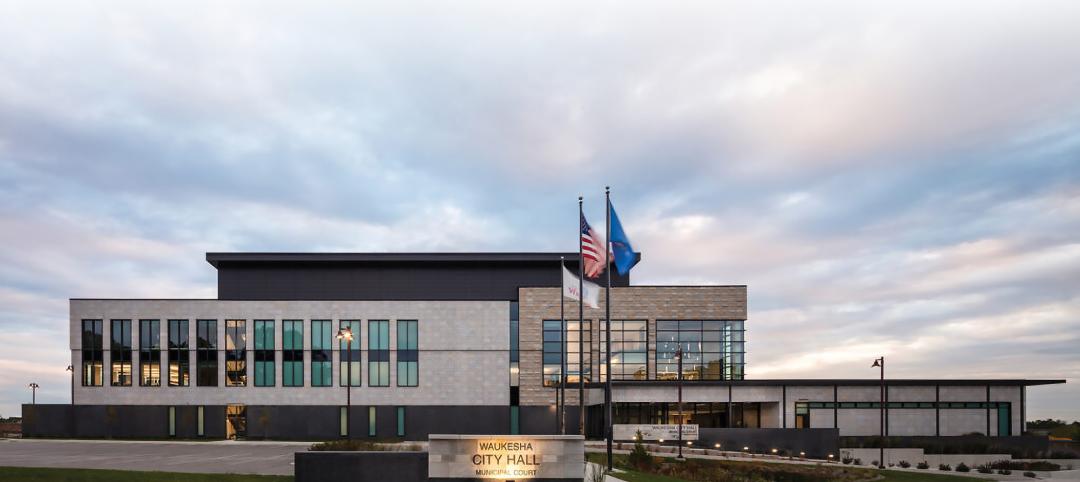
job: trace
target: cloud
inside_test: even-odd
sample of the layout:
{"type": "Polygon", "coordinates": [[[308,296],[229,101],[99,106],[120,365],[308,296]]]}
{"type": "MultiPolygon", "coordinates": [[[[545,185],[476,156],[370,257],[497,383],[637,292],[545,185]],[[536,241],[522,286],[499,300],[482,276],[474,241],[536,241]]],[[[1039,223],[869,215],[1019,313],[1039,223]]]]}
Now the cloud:
{"type": "Polygon", "coordinates": [[[55,5],[39,2],[0,3],[0,310],[0,324],[12,335],[0,341],[0,412],[13,414],[31,377],[43,385],[42,401],[65,400],[67,353],[51,334],[67,331],[67,297],[213,297],[215,273],[203,260],[204,251],[385,251],[572,250],[579,193],[594,227],[602,226],[602,186],[612,185],[614,204],[644,260],[634,272],[635,283],[748,283],[751,376],[860,376],[864,359],[886,353],[899,375],[1068,377],[1070,385],[1031,390],[1029,414],[1080,418],[1076,344],[1080,258],[1080,70],[1079,3],[1062,1],[1023,5],[993,2],[875,5],[853,2],[741,4],[686,2],[660,9],[648,4],[346,3],[307,5],[269,2],[189,3],[178,9],[130,2],[55,5]]]}

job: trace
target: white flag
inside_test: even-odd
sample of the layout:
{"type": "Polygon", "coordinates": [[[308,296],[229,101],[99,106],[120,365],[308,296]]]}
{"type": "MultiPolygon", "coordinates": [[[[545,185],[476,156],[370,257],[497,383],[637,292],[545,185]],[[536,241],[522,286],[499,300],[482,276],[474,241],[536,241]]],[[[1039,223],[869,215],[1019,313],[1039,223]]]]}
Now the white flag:
{"type": "MultiPolygon", "coordinates": [[[[580,300],[579,291],[579,278],[571,272],[564,266],[563,268],[563,295],[568,298],[575,300],[580,300]]],[[[584,290],[584,304],[592,308],[599,308],[599,304],[600,286],[594,283],[585,280],[582,285],[584,290]]]]}

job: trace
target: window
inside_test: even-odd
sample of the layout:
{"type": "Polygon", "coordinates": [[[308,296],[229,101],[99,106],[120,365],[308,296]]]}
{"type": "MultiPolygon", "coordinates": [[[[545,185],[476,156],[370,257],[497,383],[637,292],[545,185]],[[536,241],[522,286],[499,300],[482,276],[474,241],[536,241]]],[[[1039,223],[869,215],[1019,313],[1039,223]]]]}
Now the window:
{"type": "Polygon", "coordinates": [[[418,322],[414,320],[397,320],[397,385],[403,387],[418,387],[418,322]]]}
{"type": "Polygon", "coordinates": [[[205,421],[204,406],[197,406],[197,436],[202,437],[205,435],[205,421]]]}
{"type": "Polygon", "coordinates": [[[82,386],[103,386],[103,320],[82,320],[82,386]]]}
{"type": "Polygon", "coordinates": [[[173,319],[168,321],[169,332],[168,341],[169,387],[189,386],[190,369],[189,348],[189,321],[173,319]]]}
{"type": "Polygon", "coordinates": [[[543,352],[543,386],[558,386],[561,372],[562,357],[562,353],[564,346],[562,338],[562,320],[544,320],[542,326],[543,352]]]}
{"type": "Polygon", "coordinates": [[[218,386],[218,381],[217,320],[203,320],[197,320],[196,381],[196,386],[218,386]]]}
{"type": "Polygon", "coordinates": [[[254,327],[255,387],[270,387],[275,386],[275,339],[274,320],[254,320],[254,327]]]}
{"type": "Polygon", "coordinates": [[[813,404],[811,404],[804,402],[795,402],[795,428],[810,428],[810,409],[813,404]]]}
{"type": "Polygon", "coordinates": [[[346,437],[348,434],[348,414],[347,407],[341,406],[339,412],[339,435],[342,437],[346,437]]]}
{"type": "Polygon", "coordinates": [[[516,435],[520,434],[520,406],[510,406],[510,435],[516,435]]]}
{"type": "Polygon", "coordinates": [[[562,346],[566,346],[567,368],[566,384],[578,384],[583,369],[586,382],[591,380],[591,322],[586,319],[582,326],[575,320],[566,320],[566,344],[560,343],[562,335],[561,320],[544,320],[543,325],[543,367],[545,386],[554,386],[558,384],[562,361],[560,352],[562,346]],[[584,369],[580,359],[583,350],[585,359],[584,369]],[[585,342],[585,347],[581,347],[581,337],[585,342]]]}
{"type": "Polygon", "coordinates": [[[304,354],[303,346],[304,332],[302,320],[282,320],[282,354],[283,358],[282,365],[283,386],[290,387],[304,387],[304,354]]]}
{"type": "Polygon", "coordinates": [[[582,376],[586,382],[591,381],[591,320],[586,320],[581,324],[576,320],[567,320],[567,383],[577,384],[582,376]],[[584,364],[581,359],[582,354],[584,358],[584,364]]]}
{"type": "Polygon", "coordinates": [[[343,329],[348,328],[352,334],[352,340],[347,347],[345,339],[339,340],[339,386],[345,386],[347,377],[352,380],[349,383],[353,386],[361,386],[361,326],[362,322],[359,320],[341,320],[339,328],[343,329]]]}
{"type": "Polygon", "coordinates": [[[131,320],[121,320],[113,319],[111,323],[110,337],[111,381],[111,386],[132,386],[132,351],[131,328],[131,320]]]}
{"type": "Polygon", "coordinates": [[[246,320],[226,320],[226,386],[235,387],[247,386],[246,341],[246,320]]]}
{"type": "Polygon", "coordinates": [[[742,379],[743,371],[743,341],[741,321],[698,320],[658,320],[657,325],[657,378],[671,380],[678,379],[678,360],[676,356],[677,349],[681,346],[683,351],[682,376],[683,380],[707,380],[742,379]]]}
{"type": "Polygon", "coordinates": [[[368,434],[370,437],[374,437],[377,435],[376,412],[376,406],[368,406],[368,434]]]}
{"type": "Polygon", "coordinates": [[[160,370],[161,366],[160,343],[160,320],[140,320],[139,344],[140,376],[140,386],[160,386],[160,370]]]}
{"type": "Polygon", "coordinates": [[[335,332],[331,331],[331,320],[311,320],[311,386],[316,387],[332,386],[332,342],[335,332]]]}
{"type": "Polygon", "coordinates": [[[405,437],[406,431],[405,407],[398,406],[400,407],[396,407],[396,422],[397,426],[396,435],[399,437],[405,437]]]}
{"type": "Polygon", "coordinates": [[[368,378],[370,387],[384,387],[389,386],[389,321],[385,320],[373,320],[368,322],[368,334],[369,346],[368,351],[369,361],[368,366],[369,374],[368,378]]]}
{"type": "MultiPolygon", "coordinates": [[[[647,323],[642,320],[611,320],[611,342],[613,356],[611,361],[612,379],[617,380],[643,380],[648,378],[647,357],[647,323]]],[[[600,369],[601,381],[606,380],[607,329],[604,323],[600,322],[600,369]]]]}
{"type": "Polygon", "coordinates": [[[168,434],[171,438],[176,436],[176,427],[175,406],[169,406],[167,416],[168,434]]]}

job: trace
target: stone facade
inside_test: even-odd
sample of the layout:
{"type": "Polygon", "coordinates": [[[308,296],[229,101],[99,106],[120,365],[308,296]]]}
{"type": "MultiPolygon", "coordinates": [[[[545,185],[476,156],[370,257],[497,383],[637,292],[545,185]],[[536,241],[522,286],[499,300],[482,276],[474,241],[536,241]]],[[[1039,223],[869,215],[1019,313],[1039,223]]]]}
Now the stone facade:
{"type": "MultiPolygon", "coordinates": [[[[656,320],[747,320],[747,288],[743,286],[634,286],[611,289],[613,302],[611,320],[648,320],[648,371],[651,379],[656,374],[656,320]]],[[[542,387],[542,320],[560,319],[560,288],[520,288],[519,293],[520,347],[520,404],[524,406],[550,405],[555,403],[555,389],[542,387]]],[[[592,321],[592,348],[591,353],[592,373],[599,374],[599,351],[600,333],[605,315],[605,299],[602,291],[599,309],[585,308],[584,319],[592,321]]],[[[578,320],[578,302],[566,299],[564,309],[566,320],[578,320]]],[[[578,404],[577,390],[567,388],[567,404],[578,404]]]]}
{"type": "Polygon", "coordinates": [[[361,320],[361,386],[352,388],[353,405],[509,405],[509,302],[491,301],[245,301],[202,300],[77,300],[70,303],[70,343],[73,365],[78,371],[81,364],[81,320],[103,319],[104,384],[98,387],[82,386],[77,372],[74,393],[76,404],[145,405],[343,405],[347,396],[338,382],[341,357],[335,340],[332,353],[333,387],[312,387],[310,379],[311,320],[331,320],[335,331],[340,320],[361,320]],[[189,319],[191,382],[187,387],[167,387],[167,354],[162,350],[162,387],[143,387],[138,384],[139,319],[160,319],[162,348],[167,347],[168,319],[189,319]],[[246,320],[248,381],[245,387],[225,387],[225,356],[218,353],[218,387],[195,386],[196,319],[218,319],[217,345],[220,352],[225,346],[224,321],[228,319],[246,320]],[[305,387],[282,387],[281,354],[281,320],[304,320],[305,387]],[[132,321],[133,386],[109,386],[110,324],[111,319],[128,319],[132,321]],[[390,384],[385,387],[368,387],[367,359],[367,320],[390,320],[390,384]],[[395,320],[418,320],[419,375],[417,387],[397,387],[395,320]],[[254,320],[275,320],[275,349],[278,353],[275,387],[254,387],[254,320]]]}

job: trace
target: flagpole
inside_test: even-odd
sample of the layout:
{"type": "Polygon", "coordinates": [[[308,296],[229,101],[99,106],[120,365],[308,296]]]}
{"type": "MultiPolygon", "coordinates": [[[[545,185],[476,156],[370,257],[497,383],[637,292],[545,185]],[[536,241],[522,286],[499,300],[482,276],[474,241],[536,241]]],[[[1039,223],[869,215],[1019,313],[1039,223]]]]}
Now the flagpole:
{"type": "Polygon", "coordinates": [[[609,255],[610,251],[611,221],[610,187],[605,185],[606,215],[606,235],[604,241],[604,265],[607,272],[605,295],[605,305],[606,313],[605,320],[606,348],[605,409],[606,413],[605,424],[607,443],[606,447],[607,457],[607,470],[613,470],[613,421],[612,394],[611,349],[612,345],[611,334],[611,269],[609,255]]]}
{"type": "Polygon", "coordinates": [[[566,398],[565,391],[567,375],[567,357],[568,353],[567,332],[565,313],[565,276],[562,276],[565,269],[565,256],[560,256],[560,263],[561,267],[560,274],[563,286],[559,293],[560,301],[561,335],[561,348],[560,389],[562,404],[559,408],[559,426],[560,434],[565,435],[565,414],[566,398]]]}
{"type": "MultiPolygon", "coordinates": [[[[583,252],[580,220],[583,219],[583,197],[579,195],[579,231],[578,235],[579,245],[579,298],[578,302],[579,306],[579,314],[578,321],[579,333],[578,337],[579,353],[579,431],[582,436],[586,436],[585,423],[584,394],[584,361],[583,310],[585,298],[583,288],[583,280],[584,276],[583,265],[583,252]]],[[[590,358],[590,373],[591,371],[591,356],[590,358]]]]}

